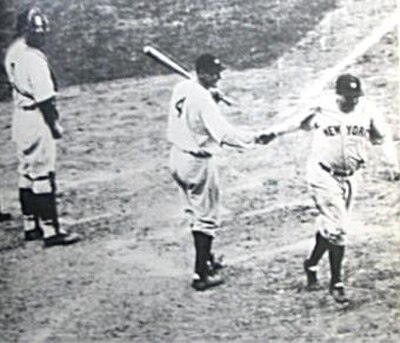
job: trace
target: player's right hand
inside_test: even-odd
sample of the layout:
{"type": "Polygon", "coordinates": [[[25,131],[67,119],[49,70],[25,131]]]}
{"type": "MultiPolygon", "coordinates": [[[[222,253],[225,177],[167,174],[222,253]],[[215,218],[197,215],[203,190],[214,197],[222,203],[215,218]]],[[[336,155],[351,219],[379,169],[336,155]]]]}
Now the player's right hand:
{"type": "Polygon", "coordinates": [[[266,133],[262,133],[255,137],[255,138],[254,142],[257,144],[265,145],[269,144],[272,140],[276,138],[278,136],[273,132],[270,132],[266,133]]]}

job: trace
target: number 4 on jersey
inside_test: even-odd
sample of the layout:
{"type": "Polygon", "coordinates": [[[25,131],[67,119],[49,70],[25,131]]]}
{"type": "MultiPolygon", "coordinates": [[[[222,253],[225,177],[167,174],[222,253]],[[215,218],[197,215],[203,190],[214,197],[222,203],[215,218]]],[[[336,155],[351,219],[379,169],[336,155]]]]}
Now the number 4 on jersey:
{"type": "Polygon", "coordinates": [[[177,115],[179,118],[182,114],[182,112],[184,101],[185,103],[186,98],[184,97],[177,101],[175,105],[175,109],[176,109],[178,114],[177,115]]]}

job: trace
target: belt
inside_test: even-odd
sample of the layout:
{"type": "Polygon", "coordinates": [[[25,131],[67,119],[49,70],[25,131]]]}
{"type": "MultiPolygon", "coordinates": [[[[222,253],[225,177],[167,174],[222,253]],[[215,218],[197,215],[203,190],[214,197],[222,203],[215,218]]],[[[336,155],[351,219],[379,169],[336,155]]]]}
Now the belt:
{"type": "Polygon", "coordinates": [[[22,109],[26,111],[31,111],[36,109],[37,108],[37,104],[33,104],[33,105],[26,106],[22,106],[22,109]]]}
{"type": "Polygon", "coordinates": [[[349,177],[353,175],[354,173],[355,172],[350,170],[348,171],[338,171],[334,170],[331,168],[327,166],[322,163],[319,163],[320,167],[324,170],[330,174],[334,176],[341,177],[349,177]]]}
{"type": "Polygon", "coordinates": [[[188,151],[189,154],[195,157],[200,158],[209,158],[213,155],[208,152],[204,151],[200,152],[196,152],[188,151]]]}

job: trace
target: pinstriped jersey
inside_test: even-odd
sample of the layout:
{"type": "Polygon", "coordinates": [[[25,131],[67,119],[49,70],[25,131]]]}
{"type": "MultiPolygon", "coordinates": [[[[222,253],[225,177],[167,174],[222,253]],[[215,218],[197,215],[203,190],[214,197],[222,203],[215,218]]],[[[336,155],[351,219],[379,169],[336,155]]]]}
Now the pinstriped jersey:
{"type": "Polygon", "coordinates": [[[175,86],[170,102],[167,135],[168,140],[183,151],[194,152],[205,151],[212,154],[219,150],[220,146],[227,137],[236,137],[235,129],[230,125],[222,115],[219,107],[212,97],[211,93],[196,81],[192,80],[185,80],[175,86]]]}
{"type": "MultiPolygon", "coordinates": [[[[366,147],[369,142],[373,144],[382,144],[385,139],[391,140],[391,135],[390,130],[383,116],[372,103],[368,101],[362,96],[352,112],[346,113],[341,111],[335,97],[322,102],[323,106],[313,108],[314,117],[308,122],[308,129],[312,129],[315,131],[310,159],[314,162],[319,162],[334,170],[345,171],[354,171],[364,164],[366,157],[366,147]]],[[[397,156],[391,156],[392,162],[396,160],[397,156]]]]}

